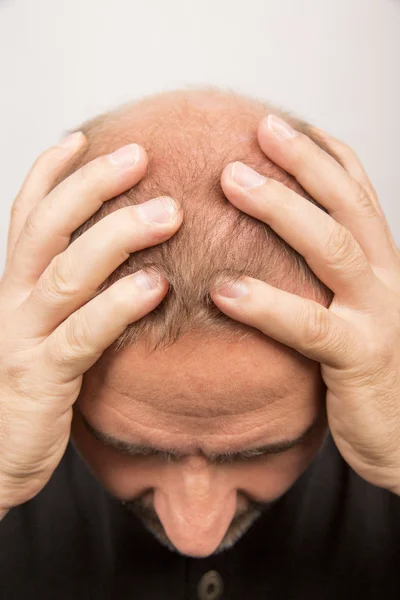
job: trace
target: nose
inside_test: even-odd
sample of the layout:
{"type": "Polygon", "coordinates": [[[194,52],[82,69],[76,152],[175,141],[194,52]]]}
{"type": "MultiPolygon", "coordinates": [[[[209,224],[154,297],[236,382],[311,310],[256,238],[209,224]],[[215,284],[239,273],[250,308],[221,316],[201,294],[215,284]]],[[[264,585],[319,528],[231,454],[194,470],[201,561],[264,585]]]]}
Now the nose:
{"type": "Polygon", "coordinates": [[[237,501],[237,494],[235,488],[229,484],[229,476],[224,470],[215,465],[210,465],[204,457],[194,456],[186,459],[183,463],[166,465],[165,472],[154,492],[154,507],[168,537],[175,547],[183,554],[195,557],[204,557],[212,554],[219,545],[228,529],[236,511],[237,501]]]}

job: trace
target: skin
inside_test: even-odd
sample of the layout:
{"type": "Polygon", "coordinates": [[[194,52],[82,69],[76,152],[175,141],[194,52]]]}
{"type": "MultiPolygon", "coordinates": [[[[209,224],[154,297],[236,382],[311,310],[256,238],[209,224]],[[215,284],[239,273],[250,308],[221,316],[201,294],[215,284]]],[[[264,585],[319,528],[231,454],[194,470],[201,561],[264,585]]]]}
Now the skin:
{"type": "Polygon", "coordinates": [[[100,155],[64,180],[63,174],[86,144],[80,135],[73,146],[51,148],[35,163],[14,203],[9,233],[6,268],[0,287],[2,337],[0,351],[0,392],[3,418],[0,425],[0,454],[0,513],[35,496],[47,482],[60,461],[69,438],[71,420],[74,441],[91,468],[110,491],[131,507],[144,503],[159,522],[158,538],[184,554],[201,557],[233,544],[257,515],[285,492],[309,465],[325,438],[323,387],[317,364],[253,331],[253,337],[228,346],[216,338],[211,340],[200,335],[182,340],[173,349],[148,357],[140,345],[115,358],[106,349],[127,325],[153,309],[165,296],[169,283],[160,277],[159,285],[148,291],[138,287],[130,276],[122,279],[92,300],[93,291],[131,253],[170,238],[184,220],[180,209],[169,223],[148,223],[141,211],[144,205],[123,208],[109,215],[68,246],[69,235],[107,200],[136,184],[145,174],[148,161],[145,149],[140,146],[137,160],[118,166],[111,155],[100,155]],[[148,444],[168,443],[189,456],[171,465],[153,457],[128,459],[99,443],[79,421],[80,412],[99,429],[134,442],[140,433],[148,444]],[[239,464],[210,465],[202,453],[241,450],[298,436],[319,415],[321,424],[305,442],[283,454],[253,458],[239,464]],[[107,373],[107,382],[92,392],[96,407],[87,402],[87,390],[97,384],[100,375],[107,373]],[[166,380],[169,384],[168,399],[176,414],[165,413],[166,380]],[[286,386],[289,375],[296,381],[297,395],[286,386]],[[170,372],[181,373],[178,392],[178,378],[170,379],[170,372]],[[273,374],[259,367],[273,363],[273,374]],[[136,378],[132,378],[132,361],[137,365],[136,378]],[[219,375],[215,370],[215,363],[224,367],[219,375]],[[261,477],[268,467],[270,477],[261,477]],[[244,355],[249,358],[244,372],[244,355]],[[180,485],[185,494],[175,493],[180,485]],[[150,460],[152,480],[148,480],[150,460]],[[129,478],[123,474],[129,466],[129,478]],[[183,359],[188,369],[181,369],[183,359]]]}
{"type": "Polygon", "coordinates": [[[100,480],[123,502],[145,501],[153,509],[171,545],[184,554],[203,557],[221,548],[234,515],[250,508],[249,500],[268,503],[277,499],[293,484],[319,451],[327,433],[324,415],[343,459],[366,481],[400,494],[400,411],[397,404],[400,391],[400,256],[374,191],[356,156],[339,142],[326,136],[342,158],[343,168],[302,134],[290,133],[283,123],[273,129],[269,118],[261,121],[257,135],[262,151],[291,174],[330,214],[324,213],[274,180],[240,181],[232,163],[223,170],[221,182],[226,196],[236,207],[264,221],[305,257],[314,272],[336,295],[328,309],[312,299],[291,294],[247,277],[240,296],[228,285],[209,290],[214,301],[227,315],[259,331],[254,337],[225,346],[217,339],[187,338],[161,355],[149,357],[140,345],[113,360],[105,350],[127,325],[153,309],[165,295],[169,284],[161,278],[155,288],[146,292],[127,278],[89,302],[88,277],[94,289],[129,253],[168,238],[181,223],[182,215],[165,227],[144,225],[139,207],[122,209],[81,237],[65,252],[69,234],[105,201],[140,179],[145,168],[144,150],[138,167],[122,170],[111,168],[109,158],[104,157],[50,192],[72,155],[58,157],[58,167],[51,170],[45,157],[27,180],[16,203],[10,231],[6,268],[0,290],[2,340],[0,346],[2,417],[0,443],[0,507],[3,512],[34,496],[45,485],[61,458],[69,437],[72,408],[76,399],[73,427],[74,441],[100,480]],[[321,414],[321,427],[312,439],[284,454],[252,459],[243,464],[212,465],[208,454],[236,448],[281,441],[308,424],[321,414]],[[100,430],[129,442],[172,445],[185,457],[171,464],[154,457],[124,457],[93,439],[80,414],[100,430]],[[103,240],[112,225],[120,227],[112,253],[103,240]],[[63,208],[59,222],[52,222],[49,198],[63,208]],[[89,267],[77,258],[90,251],[89,267]],[[87,186],[77,193],[84,180],[87,186]]]}
{"type": "Polygon", "coordinates": [[[74,441],[95,475],[113,496],[145,506],[152,511],[140,515],[149,527],[156,520],[158,537],[164,533],[162,541],[183,554],[197,557],[206,556],[230,546],[244,531],[243,523],[250,524],[258,515],[253,502],[269,503],[277,499],[293,484],[314,458],[326,436],[326,418],[323,399],[324,389],[317,364],[257,333],[253,337],[227,345],[215,339],[204,339],[204,335],[188,336],[166,350],[147,354],[143,344],[128,349],[117,357],[105,353],[87,375],[75,408],[72,428],[74,441]],[[285,452],[213,465],[206,455],[250,448],[297,437],[317,418],[317,426],[301,444],[285,452]],[[129,456],[101,442],[85,426],[82,415],[94,428],[121,440],[154,446],[173,447],[186,456],[170,462],[161,456],[129,456]],[[232,523],[233,518],[241,514],[241,521],[232,523]]]}
{"type": "MultiPolygon", "coordinates": [[[[107,351],[85,375],[81,392],[75,405],[72,432],[74,442],[81,455],[105,488],[135,511],[161,542],[183,554],[197,557],[206,556],[232,546],[257,517],[260,508],[264,511],[290,488],[314,459],[327,435],[324,386],[317,363],[249,328],[253,337],[230,344],[200,332],[193,332],[168,349],[148,355],[143,342],[116,357],[107,351]],[[317,418],[318,425],[309,437],[296,447],[280,454],[256,457],[227,464],[212,465],[207,459],[207,452],[222,453],[295,438],[317,418]],[[187,457],[171,463],[161,456],[127,456],[96,438],[81,419],[82,415],[91,426],[122,441],[158,447],[173,447],[187,457]]],[[[244,124],[234,130],[234,118],[238,112],[237,102],[208,93],[190,97],[191,105],[207,111],[216,124],[213,148],[222,155],[241,140],[242,145],[255,143],[255,135],[243,141],[244,124]],[[218,119],[232,114],[232,126],[219,135],[218,119]]],[[[116,121],[104,126],[108,136],[122,135],[135,142],[147,123],[150,128],[157,122],[169,121],[162,114],[171,110],[171,95],[167,94],[121,113],[116,121]]],[[[182,110],[192,129],[202,124],[182,110]]],[[[250,102],[244,109],[257,115],[258,108],[250,102]]],[[[178,107],[184,93],[173,94],[178,107]]],[[[304,297],[313,298],[313,291],[304,289],[304,297]]],[[[195,158],[197,149],[195,141],[191,146],[195,158]]],[[[185,157],[191,149],[185,145],[185,157]]]]}
{"type": "MultiPolygon", "coordinates": [[[[262,332],[263,337],[225,347],[212,340],[178,348],[167,355],[156,356],[156,363],[141,361],[136,352],[127,356],[125,372],[121,358],[106,401],[113,397],[113,408],[98,411],[102,391],[89,389],[89,398],[96,397],[96,410],[87,415],[100,430],[106,426],[112,435],[133,442],[139,433],[147,444],[172,445],[189,456],[173,465],[164,465],[158,456],[149,468],[141,458],[142,488],[131,487],[130,471],[136,458],[108,459],[105,453],[97,461],[95,441],[82,446],[97,474],[114,494],[135,499],[149,489],[146,500],[154,510],[168,539],[179,552],[202,557],[224,547],[243,495],[265,503],[280,497],[294,482],[315,457],[327,432],[322,426],[311,440],[283,455],[260,457],[240,465],[212,466],[198,452],[223,451],[217,443],[248,446],[278,439],[324,410],[319,373],[305,362],[296,373],[296,357],[288,349],[296,349],[303,357],[320,362],[322,378],[327,387],[327,418],[338,449],[351,467],[368,482],[399,494],[400,482],[400,456],[397,439],[400,428],[400,412],[397,401],[400,389],[400,256],[372,186],[357,159],[332,139],[344,167],[311,141],[279,119],[268,117],[261,122],[258,135],[262,151],[295,177],[331,214],[326,214],[277,181],[261,176],[241,163],[229,164],[222,173],[221,184],[228,199],[239,209],[271,225],[275,231],[303,255],[317,276],[336,294],[328,309],[310,298],[295,295],[249,277],[234,285],[223,281],[211,291],[212,299],[227,315],[262,332]],[[122,393],[119,381],[129,377],[129,363],[142,366],[134,371],[135,393],[132,399],[129,384],[122,393]],[[285,390],[287,382],[307,381],[305,392],[285,390]],[[259,407],[258,400],[276,396],[278,389],[284,395],[259,407]],[[134,410],[140,388],[144,390],[139,409],[134,410]],[[230,411],[237,407],[237,417],[224,414],[228,405],[230,411]],[[313,395],[307,385],[318,387],[319,393],[313,395]],[[123,410],[125,398],[129,397],[129,409],[123,410]],[[284,352],[271,339],[286,345],[284,352]],[[274,369],[257,367],[273,363],[274,369]]],[[[90,411],[90,400],[82,396],[82,412],[90,411]]]]}
{"type": "Polygon", "coordinates": [[[303,134],[295,130],[275,115],[270,115],[260,123],[258,131],[259,143],[265,154],[294,177],[329,213],[322,212],[295,192],[275,180],[261,177],[246,165],[231,164],[224,169],[221,180],[225,194],[236,207],[267,223],[297,251],[305,257],[309,266],[321,281],[335,293],[328,309],[316,302],[274,287],[265,282],[246,277],[232,286],[228,281],[218,286],[210,293],[216,305],[229,316],[258,330],[321,364],[321,375],[327,387],[326,404],[329,427],[338,449],[344,459],[357,474],[368,482],[396,494],[400,495],[400,404],[400,252],[394,240],[373,186],[354,152],[338,140],[316,130],[340,160],[340,164],[303,134]]]}

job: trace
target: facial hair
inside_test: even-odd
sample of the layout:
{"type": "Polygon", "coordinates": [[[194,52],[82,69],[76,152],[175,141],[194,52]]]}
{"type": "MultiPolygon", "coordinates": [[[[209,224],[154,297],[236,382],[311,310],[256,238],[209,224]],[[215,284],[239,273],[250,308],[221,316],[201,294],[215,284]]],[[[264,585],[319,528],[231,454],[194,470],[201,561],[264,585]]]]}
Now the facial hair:
{"type": "MultiPolygon", "coordinates": [[[[225,535],[213,554],[216,555],[233,547],[259,518],[259,517],[267,512],[280,498],[267,502],[258,502],[251,500],[247,500],[247,507],[243,510],[235,514],[225,535]]],[[[171,551],[182,554],[172,543],[166,534],[162,524],[153,506],[152,502],[143,498],[139,498],[121,502],[125,509],[137,516],[144,526],[160,543],[171,551]]]]}

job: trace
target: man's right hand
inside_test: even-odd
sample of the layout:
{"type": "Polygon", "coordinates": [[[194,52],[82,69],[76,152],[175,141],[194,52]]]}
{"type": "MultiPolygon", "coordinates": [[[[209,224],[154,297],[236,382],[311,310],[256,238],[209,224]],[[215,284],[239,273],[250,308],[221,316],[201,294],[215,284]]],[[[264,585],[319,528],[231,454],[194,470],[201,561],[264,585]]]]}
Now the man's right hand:
{"type": "MultiPolygon", "coordinates": [[[[100,156],[63,179],[87,145],[86,137],[80,133],[73,138],[69,147],[55,146],[46,151],[36,160],[12,206],[5,268],[0,287],[0,519],[11,508],[30,500],[45,486],[62,458],[69,439],[73,404],[80,391],[83,375],[98,359],[104,350],[120,336],[126,327],[151,311],[162,301],[168,291],[168,282],[161,276],[157,286],[149,290],[142,284],[158,278],[128,276],[119,280],[102,293],[95,295],[98,288],[111,273],[134,252],[165,241],[175,233],[182,223],[182,212],[179,206],[169,222],[149,222],[142,211],[154,201],[119,209],[106,216],[70,244],[70,235],[100,208],[102,203],[120,194],[139,182],[146,172],[148,159],[144,148],[134,145],[126,146],[124,166],[116,163],[117,154],[100,156]]],[[[169,202],[163,197],[160,205],[165,208],[169,202]]]]}

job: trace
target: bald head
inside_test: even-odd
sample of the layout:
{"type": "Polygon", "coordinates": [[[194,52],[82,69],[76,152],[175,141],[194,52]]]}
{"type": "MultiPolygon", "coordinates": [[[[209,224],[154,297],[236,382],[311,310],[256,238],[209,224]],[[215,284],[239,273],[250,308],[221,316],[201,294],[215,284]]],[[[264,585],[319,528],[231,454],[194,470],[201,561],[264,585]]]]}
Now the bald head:
{"type": "Polygon", "coordinates": [[[308,133],[310,128],[306,123],[264,103],[245,97],[212,89],[164,93],[131,103],[84,123],[80,128],[88,137],[89,143],[87,151],[76,165],[75,169],[101,154],[112,151],[127,143],[136,142],[145,148],[150,159],[146,175],[136,186],[104,204],[98,212],[73,234],[71,242],[107,214],[124,206],[140,203],[157,196],[172,196],[182,204],[185,219],[177,233],[164,243],[132,254],[104,283],[99,292],[103,291],[118,279],[146,266],[154,266],[169,282],[169,293],[157,309],[129,327],[113,345],[114,351],[126,348],[144,339],[149,347],[164,347],[175,342],[184,334],[198,329],[230,339],[250,334],[250,328],[231,320],[217,309],[210,299],[208,291],[220,275],[234,276],[249,275],[293,293],[302,292],[325,304],[331,300],[331,293],[314,275],[303,258],[267,225],[237,210],[224,196],[220,182],[221,172],[230,161],[241,160],[264,175],[281,181],[316,204],[293,178],[268,159],[259,148],[256,131],[261,119],[271,112],[280,114],[299,130],[308,133]]]}
{"type": "Polygon", "coordinates": [[[213,90],[195,90],[161,94],[99,116],[80,127],[89,139],[88,151],[74,168],[132,141],[145,147],[150,161],[145,177],[134,187],[104,204],[98,212],[73,234],[71,243],[104,216],[122,207],[165,195],[174,197],[183,207],[183,224],[168,241],[132,254],[104,283],[98,293],[129,273],[152,265],[169,281],[169,293],[155,310],[127,328],[122,335],[84,375],[82,390],[74,408],[73,436],[82,454],[105,487],[135,512],[163,544],[184,554],[203,556],[230,547],[267,507],[271,506],[304,471],[320,447],[325,434],[324,387],[318,364],[251,328],[227,318],[213,303],[208,293],[220,275],[234,277],[248,275],[328,305],[333,294],[314,276],[304,260],[266,225],[235,208],[224,196],[220,182],[223,167],[239,159],[265,176],[279,180],[313,202],[297,182],[268,159],[257,144],[257,126],[270,111],[280,115],[306,134],[309,126],[297,119],[259,101],[213,90]],[[216,455],[249,457],[221,464],[210,459],[216,455]]]}

